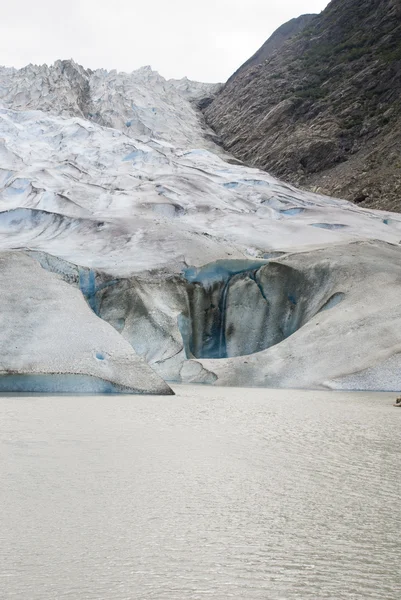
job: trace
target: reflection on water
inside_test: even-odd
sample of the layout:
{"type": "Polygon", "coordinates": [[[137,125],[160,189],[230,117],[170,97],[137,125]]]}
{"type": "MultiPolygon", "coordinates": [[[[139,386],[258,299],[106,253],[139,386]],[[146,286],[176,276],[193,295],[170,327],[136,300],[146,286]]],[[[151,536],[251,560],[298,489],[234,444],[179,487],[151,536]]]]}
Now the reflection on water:
{"type": "Polygon", "coordinates": [[[39,600],[195,600],[209,598],[216,600],[292,600],[351,599],[398,600],[401,596],[399,556],[401,507],[400,443],[401,411],[392,407],[393,397],[388,394],[339,393],[178,387],[177,397],[0,397],[0,456],[2,463],[0,546],[2,600],[39,600]]]}

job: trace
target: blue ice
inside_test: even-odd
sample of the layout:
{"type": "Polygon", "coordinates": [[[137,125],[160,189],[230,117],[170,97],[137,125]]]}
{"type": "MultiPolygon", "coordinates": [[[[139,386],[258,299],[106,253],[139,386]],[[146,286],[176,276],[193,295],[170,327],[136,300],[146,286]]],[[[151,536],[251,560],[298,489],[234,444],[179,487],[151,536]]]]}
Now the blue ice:
{"type": "Polygon", "coordinates": [[[198,268],[194,267],[190,267],[183,272],[184,276],[187,281],[191,283],[198,282],[204,285],[211,284],[218,281],[226,281],[234,275],[240,273],[257,269],[268,263],[268,261],[264,260],[258,260],[234,259],[232,260],[220,260],[198,268]]]}
{"type": "Polygon", "coordinates": [[[146,153],[141,150],[135,150],[123,158],[123,161],[134,161],[134,162],[138,159],[142,158],[146,153]]]}
{"type": "Polygon", "coordinates": [[[190,345],[190,341],[192,336],[192,328],[190,319],[183,314],[179,314],[177,320],[178,327],[183,341],[185,355],[187,359],[191,357],[190,345]]]}
{"type": "Polygon", "coordinates": [[[188,156],[195,155],[206,156],[210,154],[207,150],[197,149],[193,150],[191,150],[183,154],[184,156],[188,156]]]}
{"type": "Polygon", "coordinates": [[[313,227],[320,228],[330,230],[335,230],[342,229],[347,227],[347,225],[342,224],[320,223],[315,223],[310,225],[313,227]]]}
{"type": "Polygon", "coordinates": [[[12,184],[6,188],[6,191],[7,195],[19,195],[24,193],[29,185],[30,185],[30,181],[27,179],[16,179],[12,184]]]}
{"type": "Polygon", "coordinates": [[[345,298],[345,294],[342,292],[337,292],[329,298],[329,299],[322,307],[319,312],[325,311],[331,309],[340,303],[345,298]]]}
{"type": "Polygon", "coordinates": [[[97,312],[96,301],[96,275],[94,271],[90,269],[90,270],[82,268],[79,271],[79,286],[82,293],[85,297],[89,305],[95,313],[97,312]]]}
{"type": "Polygon", "coordinates": [[[267,182],[262,180],[250,179],[242,180],[240,180],[239,183],[242,183],[247,185],[258,186],[267,186],[271,185],[267,182]]]}
{"type": "Polygon", "coordinates": [[[110,382],[94,376],[86,375],[64,374],[9,374],[0,376],[0,393],[26,393],[75,394],[99,394],[122,393],[133,393],[133,391],[119,387],[110,382]]]}
{"type": "Polygon", "coordinates": [[[289,208],[291,209],[280,210],[280,213],[287,216],[290,216],[299,214],[305,211],[305,209],[303,208],[289,208]]]}

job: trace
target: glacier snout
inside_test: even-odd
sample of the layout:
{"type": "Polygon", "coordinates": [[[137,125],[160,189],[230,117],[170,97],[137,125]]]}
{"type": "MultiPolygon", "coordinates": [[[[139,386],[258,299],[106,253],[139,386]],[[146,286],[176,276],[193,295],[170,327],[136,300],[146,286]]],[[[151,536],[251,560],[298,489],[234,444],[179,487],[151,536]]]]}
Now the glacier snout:
{"type": "Polygon", "coordinates": [[[214,143],[215,139],[196,108],[198,102],[216,92],[218,87],[186,81],[168,81],[147,67],[132,73],[89,71],[70,61],[57,61],[52,67],[31,65],[21,70],[0,68],[0,233],[3,337],[2,389],[49,389],[170,393],[162,380],[195,381],[226,385],[398,389],[401,385],[396,368],[400,343],[399,316],[401,215],[367,210],[348,202],[299,190],[258,169],[241,164],[214,143]]]}
{"type": "Polygon", "coordinates": [[[1,337],[0,391],[14,392],[113,393],[138,393],[167,394],[172,393],[167,385],[111,326],[97,317],[88,306],[79,290],[61,280],[58,276],[45,270],[33,259],[21,252],[8,252],[0,255],[0,313],[1,337]]]}

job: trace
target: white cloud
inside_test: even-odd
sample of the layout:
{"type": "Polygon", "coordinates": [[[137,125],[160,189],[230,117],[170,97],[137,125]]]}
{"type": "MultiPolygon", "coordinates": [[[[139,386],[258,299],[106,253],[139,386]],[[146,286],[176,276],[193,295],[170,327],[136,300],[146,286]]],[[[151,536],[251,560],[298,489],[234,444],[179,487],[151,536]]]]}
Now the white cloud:
{"type": "Polygon", "coordinates": [[[222,81],[228,78],[267,38],[278,26],[291,18],[307,12],[319,12],[328,4],[328,0],[283,0],[276,2],[260,0],[204,0],[197,2],[186,0],[156,0],[152,2],[133,0],[70,0],[66,3],[55,0],[21,0],[2,8],[0,27],[0,64],[21,67],[29,63],[49,64],[60,58],[72,58],[85,67],[131,71],[148,63],[167,78],[184,76],[203,81],[222,81]]]}

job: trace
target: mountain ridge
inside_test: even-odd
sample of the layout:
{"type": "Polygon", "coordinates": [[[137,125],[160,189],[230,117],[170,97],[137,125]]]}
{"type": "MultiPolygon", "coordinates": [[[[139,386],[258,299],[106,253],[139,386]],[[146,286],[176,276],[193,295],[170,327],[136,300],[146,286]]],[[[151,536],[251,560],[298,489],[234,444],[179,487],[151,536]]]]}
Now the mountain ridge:
{"type": "Polygon", "coordinates": [[[395,0],[332,0],[328,7],[295,37],[290,39],[264,63],[246,69],[230,81],[205,110],[206,120],[219,136],[225,149],[247,164],[262,168],[291,183],[314,191],[348,199],[369,207],[401,211],[401,173],[399,157],[401,147],[401,4],[395,0]]]}
{"type": "Polygon", "coordinates": [[[303,14],[286,22],[273,32],[273,33],[261,47],[231,75],[227,82],[228,83],[234,79],[238,74],[253,66],[260,64],[283,46],[286,41],[296,35],[306,27],[318,15],[314,14],[303,14]]]}

